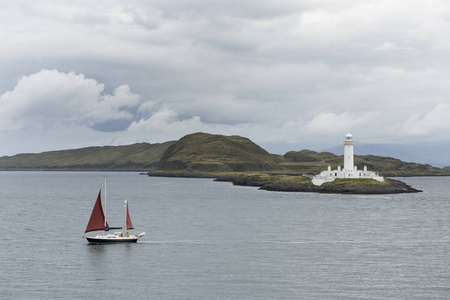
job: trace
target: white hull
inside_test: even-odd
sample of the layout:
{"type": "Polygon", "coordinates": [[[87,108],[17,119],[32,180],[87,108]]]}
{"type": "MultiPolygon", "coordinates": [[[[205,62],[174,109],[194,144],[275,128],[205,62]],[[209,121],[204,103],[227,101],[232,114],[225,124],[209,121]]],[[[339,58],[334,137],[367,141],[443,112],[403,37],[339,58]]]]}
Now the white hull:
{"type": "Polygon", "coordinates": [[[123,236],[119,233],[107,233],[109,234],[105,234],[93,236],[84,236],[87,240],[89,243],[96,244],[117,243],[136,243],[139,238],[145,235],[145,233],[142,233],[138,235],[127,236],[123,236]]]}

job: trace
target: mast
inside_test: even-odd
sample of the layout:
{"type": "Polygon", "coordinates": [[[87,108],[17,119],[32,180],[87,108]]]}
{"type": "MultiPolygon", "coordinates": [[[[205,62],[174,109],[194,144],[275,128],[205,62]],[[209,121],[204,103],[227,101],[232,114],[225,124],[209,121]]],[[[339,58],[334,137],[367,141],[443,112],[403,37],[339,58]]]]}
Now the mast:
{"type": "Polygon", "coordinates": [[[104,199],[105,203],[104,218],[104,231],[107,231],[117,229],[122,229],[122,227],[109,227],[109,226],[107,222],[107,202],[106,187],[106,183],[107,179],[105,174],[105,192],[104,199]]]}
{"type": "Polygon", "coordinates": [[[106,174],[105,177],[105,191],[104,195],[105,193],[104,199],[105,197],[105,209],[104,216],[105,214],[104,220],[105,218],[104,224],[105,230],[107,227],[107,199],[106,195],[107,197],[106,190],[106,174]]]}

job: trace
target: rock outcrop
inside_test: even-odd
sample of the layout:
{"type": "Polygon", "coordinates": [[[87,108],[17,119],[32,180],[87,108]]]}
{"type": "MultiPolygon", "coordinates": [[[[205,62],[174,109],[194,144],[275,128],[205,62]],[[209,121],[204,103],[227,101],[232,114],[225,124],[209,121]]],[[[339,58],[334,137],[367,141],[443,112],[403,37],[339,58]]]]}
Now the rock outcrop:
{"type": "Polygon", "coordinates": [[[258,187],[263,190],[289,192],[306,192],[327,193],[350,194],[387,194],[410,193],[416,193],[421,191],[413,188],[405,183],[394,179],[386,179],[386,182],[382,184],[367,184],[363,181],[359,184],[355,184],[355,180],[350,181],[346,184],[345,180],[331,184],[327,183],[320,186],[316,186],[308,182],[293,183],[283,182],[279,182],[271,180],[262,180],[249,176],[240,176],[235,178],[225,177],[215,179],[219,181],[229,181],[236,185],[258,187]]]}

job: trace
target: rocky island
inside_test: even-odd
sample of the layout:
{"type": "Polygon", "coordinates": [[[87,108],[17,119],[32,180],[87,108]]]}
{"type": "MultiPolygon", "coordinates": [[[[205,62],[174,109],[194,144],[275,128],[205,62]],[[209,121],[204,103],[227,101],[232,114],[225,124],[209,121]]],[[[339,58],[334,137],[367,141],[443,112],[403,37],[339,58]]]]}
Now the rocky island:
{"type": "Polygon", "coordinates": [[[314,185],[308,177],[300,176],[299,177],[291,176],[286,177],[280,176],[248,175],[242,175],[235,178],[225,177],[220,177],[215,180],[220,181],[229,181],[236,185],[258,187],[263,190],[272,191],[297,192],[335,193],[346,194],[386,194],[409,193],[422,192],[398,180],[388,178],[382,183],[372,179],[337,179],[332,182],[325,183],[319,186],[314,185]]]}

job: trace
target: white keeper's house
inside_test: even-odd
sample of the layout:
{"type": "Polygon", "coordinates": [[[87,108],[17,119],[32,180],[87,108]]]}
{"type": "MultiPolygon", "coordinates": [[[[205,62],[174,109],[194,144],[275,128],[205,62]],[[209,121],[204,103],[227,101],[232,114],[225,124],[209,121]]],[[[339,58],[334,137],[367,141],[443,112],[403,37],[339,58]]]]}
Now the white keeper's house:
{"type": "Polygon", "coordinates": [[[312,178],[312,183],[318,186],[324,183],[333,181],[337,178],[351,178],[355,179],[362,178],[371,178],[376,180],[380,182],[384,182],[384,178],[378,175],[377,173],[367,170],[367,166],[364,166],[364,170],[358,170],[354,163],[354,150],[353,148],[354,144],[352,135],[349,133],[345,136],[344,145],[344,167],[338,166],[337,170],[331,170],[331,166],[328,166],[328,170],[324,171],[312,178]]]}

